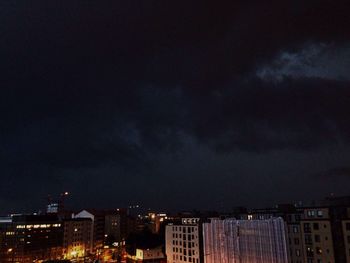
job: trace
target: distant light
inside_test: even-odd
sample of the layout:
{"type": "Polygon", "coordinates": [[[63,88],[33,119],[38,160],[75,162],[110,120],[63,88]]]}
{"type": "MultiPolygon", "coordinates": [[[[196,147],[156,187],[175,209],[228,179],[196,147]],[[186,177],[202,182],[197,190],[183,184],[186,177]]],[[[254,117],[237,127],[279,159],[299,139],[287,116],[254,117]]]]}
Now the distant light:
{"type": "Polygon", "coordinates": [[[69,195],[69,193],[67,192],[65,192],[64,195],[69,195]]]}
{"type": "Polygon", "coordinates": [[[8,252],[12,252],[13,250],[14,249],[10,248],[9,247],[8,252]]]}

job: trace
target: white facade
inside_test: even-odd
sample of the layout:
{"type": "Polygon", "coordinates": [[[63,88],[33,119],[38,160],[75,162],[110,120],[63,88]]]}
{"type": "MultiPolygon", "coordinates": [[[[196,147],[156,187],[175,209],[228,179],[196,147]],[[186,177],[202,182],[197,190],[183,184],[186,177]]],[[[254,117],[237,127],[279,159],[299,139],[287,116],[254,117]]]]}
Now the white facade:
{"type": "Polygon", "coordinates": [[[198,224],[199,219],[188,218],[182,220],[182,224],[178,225],[166,225],[166,247],[167,263],[188,263],[190,262],[195,263],[200,263],[200,241],[199,243],[200,235],[200,228],[198,224]]]}
{"type": "Polygon", "coordinates": [[[222,220],[216,219],[212,219],[210,223],[203,223],[203,236],[204,258],[204,263],[288,263],[286,236],[283,218],[274,218],[265,220],[244,220],[228,219],[222,220]]]}
{"type": "Polygon", "coordinates": [[[78,213],[72,216],[72,217],[77,219],[78,218],[87,218],[92,220],[91,229],[90,242],[90,246],[89,250],[92,251],[93,251],[93,246],[94,224],[95,216],[91,213],[85,210],[83,210],[78,213]]]}
{"type": "Polygon", "coordinates": [[[164,255],[161,247],[157,248],[149,249],[136,249],[136,254],[135,259],[138,260],[148,260],[163,259],[164,257],[164,255]]]}

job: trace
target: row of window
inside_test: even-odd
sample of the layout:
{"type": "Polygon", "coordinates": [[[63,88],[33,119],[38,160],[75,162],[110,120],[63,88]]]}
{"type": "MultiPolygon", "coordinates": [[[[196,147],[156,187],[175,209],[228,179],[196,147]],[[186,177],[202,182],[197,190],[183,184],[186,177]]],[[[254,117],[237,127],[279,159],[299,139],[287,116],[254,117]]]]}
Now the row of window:
{"type": "Polygon", "coordinates": [[[194,256],[196,254],[195,250],[188,249],[188,251],[185,247],[184,249],[176,247],[173,247],[173,253],[180,253],[186,256],[187,256],[187,252],[188,252],[188,256],[194,256]]]}
{"type": "Polygon", "coordinates": [[[198,244],[194,242],[183,242],[180,240],[181,241],[175,240],[173,240],[173,246],[182,246],[182,244],[184,248],[188,247],[189,248],[193,247],[198,246],[198,244]]]}
{"type": "MultiPolygon", "coordinates": [[[[187,234],[189,235],[183,234],[183,235],[181,234],[173,233],[173,237],[174,239],[178,238],[182,239],[181,238],[184,240],[186,240],[186,235],[187,237],[188,240],[195,239],[195,235],[193,234],[187,234]]],[[[197,239],[197,236],[196,237],[197,239]]]]}
{"type": "MultiPolygon", "coordinates": [[[[311,233],[311,223],[304,223],[304,232],[307,233],[311,233]]],[[[319,223],[313,223],[312,226],[313,230],[319,230],[320,228],[319,223]]],[[[327,225],[325,224],[322,226],[325,228],[327,228],[327,225]]]]}
{"type": "Polygon", "coordinates": [[[186,262],[198,263],[199,261],[199,259],[197,258],[193,258],[180,255],[175,255],[174,253],[173,258],[174,262],[178,260],[186,262]]]}
{"type": "Polygon", "coordinates": [[[173,225],[172,230],[176,232],[177,231],[179,231],[184,233],[188,232],[186,233],[191,233],[196,231],[197,227],[191,226],[193,227],[185,226],[174,226],[173,225]]]}
{"type": "MultiPolygon", "coordinates": [[[[307,257],[309,258],[313,258],[315,253],[314,254],[314,249],[311,247],[307,247],[306,252],[307,257]]],[[[322,255],[323,251],[322,252],[322,248],[318,247],[316,247],[316,254],[318,255],[322,255]]],[[[330,250],[328,249],[326,249],[327,254],[331,253],[330,252],[330,250]]]]}
{"type": "Polygon", "coordinates": [[[317,217],[323,217],[323,211],[321,210],[307,210],[307,217],[312,217],[310,218],[317,217]]]}

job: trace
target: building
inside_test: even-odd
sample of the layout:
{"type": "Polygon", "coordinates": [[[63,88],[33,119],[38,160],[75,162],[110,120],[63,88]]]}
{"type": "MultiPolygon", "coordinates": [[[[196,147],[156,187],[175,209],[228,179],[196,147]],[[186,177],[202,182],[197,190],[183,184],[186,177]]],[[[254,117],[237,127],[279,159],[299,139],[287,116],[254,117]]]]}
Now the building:
{"type": "Polygon", "coordinates": [[[76,219],[79,218],[86,218],[91,220],[92,222],[92,253],[98,253],[99,250],[103,249],[105,240],[105,213],[104,211],[92,210],[83,210],[78,213],[72,216],[76,219]]]}
{"type": "MultiPolygon", "coordinates": [[[[345,245],[344,246],[346,261],[346,262],[350,262],[350,219],[345,220],[342,220],[342,227],[344,242],[345,245]]],[[[350,218],[350,208],[348,208],[348,217],[350,218]]]]}
{"type": "Polygon", "coordinates": [[[57,214],[59,218],[70,217],[70,213],[69,212],[65,210],[65,200],[68,196],[69,194],[68,192],[64,192],[62,193],[61,193],[58,199],[53,200],[50,194],[48,197],[48,202],[46,208],[46,214],[57,214]]]}
{"type": "Polygon", "coordinates": [[[213,219],[208,223],[203,223],[203,239],[204,263],[236,263],[247,262],[270,263],[288,263],[288,257],[285,227],[283,218],[273,218],[271,219],[259,220],[213,219]]]}
{"type": "Polygon", "coordinates": [[[16,215],[5,221],[0,222],[0,240],[2,240],[0,244],[0,255],[1,263],[16,262],[27,263],[41,260],[58,259],[62,258],[63,228],[61,223],[55,215],[16,215]]]}
{"type": "MultiPolygon", "coordinates": [[[[302,239],[305,251],[304,256],[304,262],[310,263],[333,262],[347,262],[345,261],[335,261],[335,246],[338,246],[344,249],[344,242],[342,239],[340,243],[334,243],[332,231],[333,232],[337,231],[332,225],[331,218],[330,209],[326,207],[314,207],[310,208],[304,208],[304,216],[301,222],[301,228],[303,239],[302,239]]],[[[336,257],[340,257],[339,253],[336,257]]]]}
{"type": "Polygon", "coordinates": [[[288,252],[288,258],[290,263],[304,263],[304,258],[305,250],[303,244],[303,237],[300,222],[304,215],[304,210],[295,206],[291,204],[281,204],[283,205],[278,205],[274,208],[260,209],[254,209],[244,214],[239,215],[240,220],[241,219],[260,220],[264,220],[279,217],[283,218],[285,225],[285,231],[287,234],[286,238],[287,242],[288,252]]]}
{"type": "Polygon", "coordinates": [[[166,213],[148,213],[147,217],[148,221],[146,225],[146,226],[152,233],[157,234],[160,232],[161,226],[168,218],[166,213]]]}
{"type": "Polygon", "coordinates": [[[135,262],[139,263],[143,262],[156,263],[165,263],[166,261],[165,256],[163,252],[162,247],[156,247],[158,248],[146,249],[136,249],[136,255],[132,256],[133,255],[128,255],[127,260],[129,262],[135,262]]]}
{"type": "Polygon", "coordinates": [[[172,263],[187,263],[191,262],[196,263],[203,263],[203,251],[202,246],[203,242],[202,235],[202,226],[200,218],[182,218],[181,223],[175,223],[167,225],[165,230],[166,250],[167,262],[172,263]]]}
{"type": "Polygon", "coordinates": [[[332,196],[319,201],[314,201],[306,206],[296,205],[279,205],[274,208],[262,209],[256,209],[237,216],[238,218],[251,219],[267,219],[275,217],[281,217],[284,219],[287,236],[288,255],[290,263],[300,263],[345,262],[350,263],[350,197],[336,197],[332,196]]]}
{"type": "Polygon", "coordinates": [[[106,212],[105,219],[105,233],[107,241],[107,243],[112,243],[116,242],[116,244],[123,244],[129,233],[127,209],[118,208],[110,211],[106,212]]]}
{"type": "Polygon", "coordinates": [[[88,256],[92,253],[93,247],[93,224],[91,218],[78,218],[74,219],[68,219],[63,221],[64,236],[63,239],[63,254],[65,259],[75,259],[84,258],[88,256]]]}

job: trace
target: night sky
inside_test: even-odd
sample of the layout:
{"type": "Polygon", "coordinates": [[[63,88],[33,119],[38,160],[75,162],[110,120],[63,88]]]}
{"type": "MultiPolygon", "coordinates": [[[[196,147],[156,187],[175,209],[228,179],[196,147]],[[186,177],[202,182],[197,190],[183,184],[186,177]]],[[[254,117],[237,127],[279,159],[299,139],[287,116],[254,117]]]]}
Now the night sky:
{"type": "Polygon", "coordinates": [[[57,195],[64,190],[72,193],[68,202],[71,207],[116,207],[139,203],[144,206],[158,209],[227,209],[240,205],[258,207],[291,201],[318,199],[333,193],[340,195],[350,194],[350,6],[348,0],[208,1],[131,1],[12,1],[0,2],[0,214],[43,208],[47,194],[57,195]]]}

